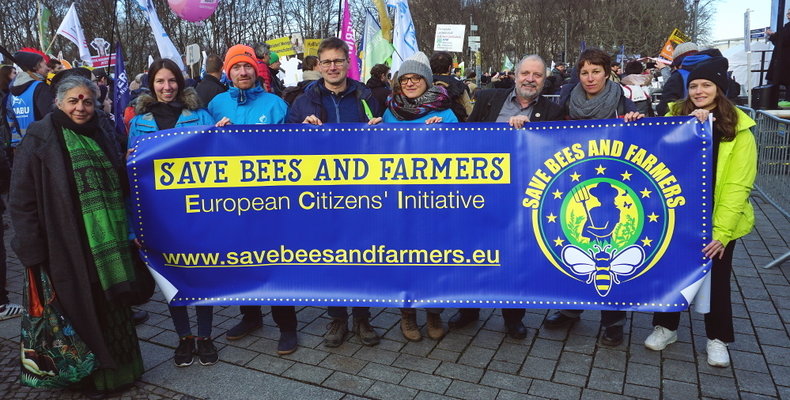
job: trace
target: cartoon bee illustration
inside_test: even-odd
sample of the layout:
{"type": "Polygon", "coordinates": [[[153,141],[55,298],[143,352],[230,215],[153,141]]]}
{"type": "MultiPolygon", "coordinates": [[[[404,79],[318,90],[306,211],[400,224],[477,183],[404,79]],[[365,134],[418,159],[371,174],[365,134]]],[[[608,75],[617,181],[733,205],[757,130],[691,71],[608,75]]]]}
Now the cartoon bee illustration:
{"type": "Polygon", "coordinates": [[[569,245],[563,248],[561,255],[562,260],[571,270],[575,275],[588,276],[587,285],[595,281],[595,289],[601,297],[607,296],[612,286],[612,281],[616,284],[620,283],[618,276],[627,276],[633,274],[645,259],[645,251],[637,245],[630,246],[619,252],[615,250],[609,251],[612,245],[607,245],[602,249],[599,245],[594,245],[595,250],[590,249],[588,254],[578,247],[573,245],[569,245]]]}

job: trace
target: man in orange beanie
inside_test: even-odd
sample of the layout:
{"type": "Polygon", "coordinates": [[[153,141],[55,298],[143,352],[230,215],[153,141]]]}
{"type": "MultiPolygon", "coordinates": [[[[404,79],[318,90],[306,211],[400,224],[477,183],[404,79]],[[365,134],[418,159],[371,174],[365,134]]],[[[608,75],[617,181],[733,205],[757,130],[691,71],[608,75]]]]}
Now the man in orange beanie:
{"type": "Polygon", "coordinates": [[[229,90],[214,97],[208,105],[208,110],[220,127],[230,123],[237,124],[270,124],[283,123],[287,112],[287,104],[280,98],[264,91],[258,78],[256,65],[257,61],[253,49],[245,45],[235,45],[227,51],[224,62],[224,69],[233,85],[229,90]]]}
{"type": "MultiPolygon", "coordinates": [[[[245,45],[235,45],[227,51],[224,62],[224,69],[234,86],[215,96],[208,105],[208,110],[219,126],[230,124],[276,124],[284,122],[288,106],[281,98],[264,91],[258,78],[256,66],[257,60],[253,49],[245,45]]],[[[273,319],[280,329],[280,336],[277,352],[281,355],[293,353],[297,348],[297,338],[296,334],[297,322],[294,306],[271,306],[273,319]]],[[[240,306],[242,320],[225,334],[228,340],[236,340],[263,326],[260,305],[240,306]]]]}

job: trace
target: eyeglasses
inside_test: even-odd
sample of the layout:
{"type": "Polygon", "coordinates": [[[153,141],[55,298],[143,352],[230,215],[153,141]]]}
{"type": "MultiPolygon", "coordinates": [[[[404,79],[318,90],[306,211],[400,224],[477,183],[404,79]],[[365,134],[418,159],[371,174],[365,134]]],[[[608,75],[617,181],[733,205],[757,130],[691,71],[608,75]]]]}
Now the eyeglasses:
{"type": "Polygon", "coordinates": [[[416,84],[421,83],[419,82],[423,80],[423,77],[419,75],[414,75],[410,76],[405,76],[399,77],[398,82],[402,85],[406,84],[407,80],[414,84],[416,84]]]}
{"type": "Polygon", "coordinates": [[[340,66],[344,65],[344,63],[348,60],[344,59],[336,59],[332,60],[325,60],[319,61],[320,66],[327,68],[331,66],[331,65],[340,66]]]}

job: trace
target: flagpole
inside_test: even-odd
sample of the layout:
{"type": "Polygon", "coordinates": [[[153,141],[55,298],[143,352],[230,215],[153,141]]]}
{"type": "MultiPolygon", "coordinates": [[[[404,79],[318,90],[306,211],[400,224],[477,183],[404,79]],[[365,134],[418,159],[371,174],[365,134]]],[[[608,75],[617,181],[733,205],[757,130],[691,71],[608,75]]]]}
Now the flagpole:
{"type": "Polygon", "coordinates": [[[338,23],[336,32],[338,37],[341,36],[341,31],[340,33],[341,28],[342,16],[343,12],[342,7],[343,9],[343,0],[338,0],[339,4],[338,11],[338,23]]]}
{"type": "Polygon", "coordinates": [[[49,46],[47,48],[44,52],[45,54],[49,54],[49,51],[54,44],[54,42],[57,36],[57,33],[52,39],[50,42],[49,46]]]}

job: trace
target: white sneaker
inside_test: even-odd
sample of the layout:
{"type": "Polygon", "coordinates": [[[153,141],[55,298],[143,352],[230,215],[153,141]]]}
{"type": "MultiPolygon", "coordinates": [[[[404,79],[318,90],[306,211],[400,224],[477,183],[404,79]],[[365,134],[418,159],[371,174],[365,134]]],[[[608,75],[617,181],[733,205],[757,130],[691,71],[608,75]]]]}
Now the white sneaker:
{"type": "Polygon", "coordinates": [[[658,325],[654,327],[654,331],[645,339],[644,345],[649,349],[657,351],[660,351],[664,349],[669,345],[677,341],[677,332],[658,325]]]}
{"type": "Polygon", "coordinates": [[[730,359],[728,351],[727,344],[717,339],[712,340],[708,339],[707,344],[707,361],[709,365],[716,367],[728,367],[730,364],[730,359]]]}

